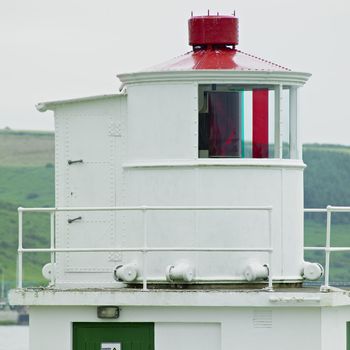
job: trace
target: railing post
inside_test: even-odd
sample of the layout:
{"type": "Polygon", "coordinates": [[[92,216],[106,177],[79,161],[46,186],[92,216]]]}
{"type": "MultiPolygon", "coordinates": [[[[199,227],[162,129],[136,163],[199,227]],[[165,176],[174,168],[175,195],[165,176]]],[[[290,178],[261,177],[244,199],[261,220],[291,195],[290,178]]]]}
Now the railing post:
{"type": "Polygon", "coordinates": [[[23,246],[23,213],[22,208],[18,208],[18,273],[17,288],[22,288],[23,286],[22,279],[23,281],[23,250],[22,252],[23,246]]]}
{"type": "Polygon", "coordinates": [[[143,290],[146,291],[147,291],[147,245],[147,212],[146,207],[142,207],[143,221],[143,250],[142,254],[143,262],[143,275],[142,279],[143,283],[143,290]]]}
{"type": "Polygon", "coordinates": [[[268,211],[268,221],[269,239],[269,249],[270,247],[271,251],[269,251],[269,264],[268,269],[269,273],[268,278],[268,289],[269,291],[273,291],[273,286],[272,267],[272,255],[273,251],[272,242],[272,211],[270,208],[268,211]]]}
{"type": "Polygon", "coordinates": [[[330,253],[331,239],[331,206],[327,206],[327,217],[326,236],[326,240],[325,261],[325,285],[320,289],[323,291],[328,291],[329,289],[329,283],[330,263],[330,253]]]}
{"type": "MultiPolygon", "coordinates": [[[[50,249],[55,249],[55,212],[53,211],[51,212],[50,213],[50,249]]],[[[51,251],[51,276],[50,284],[53,285],[55,284],[55,273],[56,275],[55,266],[55,252],[53,251],[51,251]]]]}

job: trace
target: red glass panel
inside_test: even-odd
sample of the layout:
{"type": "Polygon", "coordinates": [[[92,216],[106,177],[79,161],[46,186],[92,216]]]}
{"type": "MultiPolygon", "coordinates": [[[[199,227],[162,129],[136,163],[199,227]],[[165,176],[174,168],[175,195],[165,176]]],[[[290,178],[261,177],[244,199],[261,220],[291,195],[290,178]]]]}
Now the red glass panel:
{"type": "Polygon", "coordinates": [[[253,158],[269,158],[268,129],[268,89],[253,89],[253,158]]]}
{"type": "Polygon", "coordinates": [[[240,114],[240,92],[209,92],[208,95],[209,117],[209,157],[240,157],[241,147],[241,130],[240,125],[241,121],[240,114]]]}

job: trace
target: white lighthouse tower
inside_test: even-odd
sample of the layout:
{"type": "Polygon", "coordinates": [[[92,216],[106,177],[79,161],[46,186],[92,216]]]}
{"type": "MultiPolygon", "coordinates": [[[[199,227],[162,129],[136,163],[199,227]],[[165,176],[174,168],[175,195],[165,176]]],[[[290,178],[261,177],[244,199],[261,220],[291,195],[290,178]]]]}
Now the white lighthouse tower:
{"type": "Polygon", "coordinates": [[[192,51],[167,62],[139,72],[118,75],[122,83],[120,94],[97,96],[37,104],[39,111],[53,110],[55,117],[56,208],[19,208],[19,286],[10,295],[12,303],[30,306],[30,349],[155,350],[303,349],[333,350],[335,338],[339,349],[345,349],[347,324],[350,319],[350,297],[343,291],[317,290],[303,287],[303,279],[315,280],[323,276],[323,266],[303,260],[303,164],[300,135],[299,91],[311,74],[294,71],[238,50],[238,19],[234,16],[207,16],[189,18],[189,41],[192,51]],[[25,212],[48,212],[51,219],[51,246],[43,248],[22,248],[22,238],[26,234],[21,219],[25,212]],[[50,252],[51,259],[43,268],[43,274],[50,281],[46,288],[22,288],[22,257],[28,252],[50,252]]]}

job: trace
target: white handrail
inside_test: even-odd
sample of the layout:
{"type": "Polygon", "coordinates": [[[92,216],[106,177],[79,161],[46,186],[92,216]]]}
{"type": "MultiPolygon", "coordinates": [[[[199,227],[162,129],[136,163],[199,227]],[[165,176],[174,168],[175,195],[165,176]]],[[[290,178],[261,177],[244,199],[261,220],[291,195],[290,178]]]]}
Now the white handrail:
{"type": "Polygon", "coordinates": [[[325,208],[304,208],[304,213],[318,213],[327,212],[327,209],[325,208]]]}
{"type": "Polygon", "coordinates": [[[338,212],[350,212],[350,207],[338,206],[332,206],[328,205],[325,209],[304,209],[304,213],[313,213],[311,212],[325,213],[327,214],[326,229],[326,243],[325,247],[304,247],[304,250],[309,251],[325,251],[325,272],[324,270],[325,278],[325,282],[323,286],[319,289],[324,292],[330,291],[332,288],[329,283],[330,265],[330,256],[331,252],[345,252],[350,251],[350,247],[331,247],[331,214],[338,212]]]}
{"type": "Polygon", "coordinates": [[[264,211],[272,210],[272,206],[128,206],[124,207],[61,207],[53,208],[55,207],[47,208],[27,208],[19,207],[17,212],[56,212],[79,211],[86,211],[84,212],[93,211],[140,211],[144,210],[151,211],[169,211],[174,210],[178,211],[182,210],[186,211],[193,210],[197,211],[210,210],[210,211],[215,210],[236,210],[243,211],[266,210],[264,211]]]}
{"type": "Polygon", "coordinates": [[[325,288],[328,289],[329,289],[329,279],[330,259],[330,248],[331,240],[330,242],[331,228],[331,211],[328,210],[328,206],[327,209],[327,213],[326,232],[326,241],[325,260],[325,271],[327,271],[327,273],[325,273],[325,288]]]}
{"type": "Polygon", "coordinates": [[[55,263],[56,253],[101,252],[138,252],[142,253],[143,269],[143,275],[142,279],[143,289],[147,291],[147,253],[159,251],[164,252],[173,252],[177,251],[186,252],[265,252],[269,253],[269,263],[268,290],[272,290],[273,286],[272,267],[272,254],[273,250],[272,245],[272,206],[130,206],[126,207],[71,207],[49,208],[26,208],[18,207],[19,223],[19,227],[18,232],[19,236],[18,243],[18,275],[17,288],[23,288],[23,253],[50,253],[52,270],[51,277],[51,285],[55,284],[55,263]],[[269,247],[251,248],[245,248],[209,247],[205,248],[175,247],[148,247],[147,242],[147,211],[200,211],[215,210],[252,211],[268,211],[269,247]],[[142,211],[143,215],[143,246],[130,248],[113,248],[109,247],[103,248],[55,248],[55,216],[56,212],[69,212],[71,211],[142,211]],[[50,213],[50,248],[23,248],[23,212],[45,212],[50,213]]]}
{"type": "MultiPolygon", "coordinates": [[[[23,253],[27,253],[31,252],[38,253],[50,253],[52,266],[51,285],[55,283],[55,270],[54,265],[56,253],[61,252],[73,253],[78,252],[141,252],[143,256],[143,288],[147,290],[147,276],[146,272],[147,252],[164,251],[162,252],[170,251],[213,252],[269,252],[269,263],[270,269],[272,262],[272,226],[271,220],[272,206],[169,206],[130,206],[128,207],[82,207],[40,208],[18,208],[19,221],[18,236],[18,279],[17,284],[18,288],[23,288],[23,253]],[[182,210],[192,211],[211,210],[234,210],[249,211],[260,210],[268,212],[269,228],[269,243],[270,247],[250,248],[200,248],[178,247],[169,248],[165,247],[156,247],[158,248],[147,247],[147,211],[169,211],[171,210],[177,211],[182,210]],[[131,248],[55,248],[55,212],[67,212],[68,211],[141,211],[145,214],[143,216],[144,226],[143,224],[144,238],[143,247],[131,248]],[[50,248],[23,248],[23,212],[46,212],[50,213],[50,248]]],[[[350,247],[331,247],[331,214],[335,212],[350,212],[350,207],[327,206],[327,208],[308,208],[304,209],[304,213],[327,213],[326,242],[325,247],[304,247],[304,251],[325,251],[326,256],[325,265],[325,284],[321,287],[321,291],[328,291],[332,288],[329,283],[330,263],[330,256],[331,252],[345,252],[350,251],[350,247]]],[[[269,277],[269,289],[272,289],[273,278],[270,272],[269,277]]]]}
{"type": "Polygon", "coordinates": [[[39,252],[43,253],[64,252],[178,252],[182,251],[187,252],[273,252],[272,248],[226,248],[217,247],[212,248],[178,247],[171,248],[165,247],[153,247],[145,248],[141,247],[125,248],[113,248],[110,247],[106,248],[47,248],[23,248],[17,251],[24,253],[25,252],[37,253],[39,252]]]}

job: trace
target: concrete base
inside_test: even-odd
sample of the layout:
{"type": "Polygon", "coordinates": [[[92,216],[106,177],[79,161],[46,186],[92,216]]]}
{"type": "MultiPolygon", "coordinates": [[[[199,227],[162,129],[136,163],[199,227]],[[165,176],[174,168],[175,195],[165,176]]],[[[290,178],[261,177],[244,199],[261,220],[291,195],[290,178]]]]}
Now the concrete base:
{"type": "Polygon", "coordinates": [[[187,291],[159,290],[146,291],[134,290],[56,290],[50,289],[14,290],[10,292],[11,303],[30,305],[30,349],[72,350],[72,326],[74,322],[153,322],[155,329],[155,350],[230,350],[234,348],[248,350],[275,350],[279,349],[290,350],[300,349],[323,350],[346,349],[346,326],[350,319],[350,295],[345,291],[322,293],[314,289],[303,288],[301,289],[272,292],[266,292],[254,290],[236,291],[187,291]],[[102,320],[97,317],[97,305],[115,305],[120,307],[120,317],[115,320],[102,320]]]}

